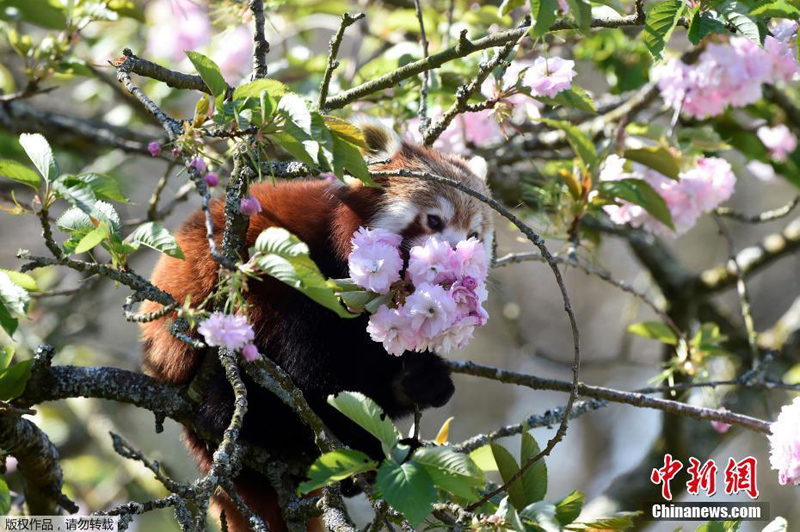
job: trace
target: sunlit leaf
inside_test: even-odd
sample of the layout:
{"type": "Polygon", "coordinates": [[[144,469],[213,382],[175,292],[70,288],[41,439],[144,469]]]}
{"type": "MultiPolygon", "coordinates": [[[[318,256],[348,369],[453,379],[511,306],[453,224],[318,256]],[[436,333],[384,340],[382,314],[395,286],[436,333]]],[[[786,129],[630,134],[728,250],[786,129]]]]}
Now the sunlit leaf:
{"type": "Polygon", "coordinates": [[[412,527],[416,527],[431,512],[433,503],[438,500],[432,479],[424,467],[414,462],[407,462],[401,465],[391,460],[386,460],[378,471],[376,486],[382,496],[393,508],[401,513],[408,520],[412,527]]]}
{"type": "Polygon", "coordinates": [[[6,177],[16,182],[18,182],[28,186],[36,190],[39,186],[42,178],[36,172],[16,161],[12,160],[0,160],[0,176],[6,177]]]}
{"type": "Polygon", "coordinates": [[[630,178],[614,181],[607,181],[600,183],[599,189],[602,196],[617,199],[624,200],[642,207],[657,220],[673,230],[674,228],[670,212],[663,197],[655,191],[649,183],[643,180],[630,178]]]}
{"type": "Polygon", "coordinates": [[[676,334],[670,327],[665,324],[660,322],[649,321],[630,325],[627,329],[628,332],[645,338],[657,340],[670,345],[676,345],[678,341],[676,334]]]}
{"type": "Polygon", "coordinates": [[[129,235],[125,238],[124,242],[132,247],[137,248],[142,245],[163,253],[171,257],[179,259],[184,259],[183,252],[175,239],[163,225],[157,222],[146,222],[138,227],[129,235]]]}
{"type": "Polygon", "coordinates": [[[381,442],[384,452],[388,457],[400,438],[400,433],[394,425],[391,420],[373,400],[358,392],[342,392],[328,397],[328,403],[375,437],[381,442]]]}
{"type": "Polygon", "coordinates": [[[327,281],[309,255],[308,246],[283,228],[272,227],[263,231],[257,238],[254,249],[256,253],[252,255],[251,262],[255,264],[260,272],[265,273],[296,289],[323,306],[335,312],[341,317],[351,318],[358,315],[349,313],[339,300],[336,294],[336,284],[332,281],[327,281]]]}
{"type": "Polygon", "coordinates": [[[319,488],[369,470],[377,468],[378,464],[361,451],[350,449],[341,449],[326,453],[316,459],[309,469],[308,474],[309,480],[301,483],[298,488],[299,494],[304,494],[319,488]]]}
{"type": "Polygon", "coordinates": [[[212,60],[208,57],[196,51],[186,51],[186,54],[203,80],[214,96],[224,95],[227,89],[227,85],[221,73],[219,66],[212,60]]]}
{"type": "Polygon", "coordinates": [[[0,400],[5,401],[9,401],[18,397],[23,393],[29,379],[31,367],[33,361],[29,359],[15,364],[0,372],[0,400]]]}
{"type": "Polygon", "coordinates": [[[58,166],[53,155],[51,148],[45,137],[37,133],[31,134],[23,132],[20,136],[19,142],[41,175],[46,180],[51,181],[55,179],[59,173],[58,166]]]}
{"type": "Polygon", "coordinates": [[[648,50],[656,61],[660,61],[663,57],[663,51],[671,35],[684,11],[685,4],[680,0],[667,0],[655,5],[647,14],[644,32],[644,42],[648,50]]]}

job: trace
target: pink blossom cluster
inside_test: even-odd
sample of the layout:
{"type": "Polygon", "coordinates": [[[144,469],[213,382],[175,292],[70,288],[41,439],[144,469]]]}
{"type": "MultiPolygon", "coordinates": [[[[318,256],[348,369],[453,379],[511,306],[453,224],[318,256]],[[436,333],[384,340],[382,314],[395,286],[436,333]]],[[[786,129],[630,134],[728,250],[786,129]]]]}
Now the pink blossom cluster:
{"type": "Polygon", "coordinates": [[[387,352],[398,356],[409,350],[419,351],[432,350],[445,353],[467,345],[476,327],[483,326],[489,317],[482,305],[488,296],[485,284],[488,268],[485,250],[481,242],[473,238],[459,242],[455,248],[432,236],[423,245],[411,247],[404,282],[399,283],[404,264],[400,252],[402,237],[384,230],[361,228],[353,236],[353,248],[349,260],[351,278],[358,286],[375,293],[387,295],[388,303],[381,305],[370,318],[367,330],[374,341],[382,343],[387,352]]]}
{"type": "Polygon", "coordinates": [[[207,345],[213,347],[221,347],[233,351],[241,350],[245,359],[252,360],[258,358],[258,351],[253,342],[255,335],[252,327],[244,316],[228,315],[216,311],[203,321],[198,328],[198,332],[202,335],[207,345]]]}
{"type": "Polygon", "coordinates": [[[709,43],[695,64],[688,65],[675,58],[656,69],[655,75],[659,80],[658,84],[662,97],[668,105],[696,118],[706,118],[721,114],[727,106],[740,107],[754,103],[762,98],[762,84],[792,80],[798,73],[798,64],[794,46],[789,43],[792,31],[776,31],[776,37],[767,36],[763,48],[744,37],[733,37],[725,44],[709,43]]]}
{"type": "MultiPolygon", "coordinates": [[[[692,228],[703,213],[712,210],[732,196],[736,182],[736,178],[729,163],[723,159],[712,157],[700,157],[693,168],[681,173],[678,180],[671,179],[646,166],[636,163],[630,163],[631,172],[626,172],[627,161],[616,155],[612,155],[607,158],[600,175],[600,181],[613,181],[628,178],[642,179],[649,183],[663,198],[670,212],[675,229],[674,233],[680,235],[692,228]]],[[[619,205],[608,205],[603,208],[615,224],[630,224],[637,227],[643,227],[655,233],[669,234],[670,230],[640,206],[620,200],[619,205]]]]}
{"type": "MultiPolygon", "coordinates": [[[[147,40],[148,53],[155,57],[169,59],[177,63],[185,59],[185,51],[198,50],[212,44],[212,30],[207,0],[157,0],[150,3],[147,11],[149,26],[147,40]]],[[[251,32],[244,24],[227,30],[219,36],[211,47],[211,57],[218,65],[225,76],[231,76],[245,73],[250,68],[253,44],[251,32]]]]}
{"type": "Polygon", "coordinates": [[[786,160],[787,156],[797,148],[798,140],[796,136],[784,124],[780,124],[774,127],[762,126],[756,132],[759,139],[766,146],[770,153],[771,158],[777,162],[782,162],[786,160]]]}
{"type": "MultiPolygon", "coordinates": [[[[505,136],[503,126],[497,121],[504,122],[508,118],[512,124],[521,125],[527,121],[540,118],[541,103],[531,97],[553,97],[571,87],[573,78],[578,74],[574,71],[575,62],[554,56],[549,58],[539,57],[534,61],[522,60],[513,61],[500,79],[491,74],[481,86],[481,93],[489,100],[497,100],[494,108],[459,115],[441,135],[433,146],[439,149],[462,154],[470,153],[469,145],[482,146],[498,141],[505,136]],[[523,91],[528,91],[530,96],[514,87],[520,80],[523,91]]],[[[422,140],[418,134],[419,122],[417,118],[408,123],[409,130],[414,141],[422,140]]]]}
{"type": "Polygon", "coordinates": [[[770,425],[771,433],[768,437],[770,442],[770,461],[771,467],[779,472],[779,484],[784,485],[789,484],[800,485],[800,398],[795,398],[791,404],[783,406],[777,420],[770,425]]]}

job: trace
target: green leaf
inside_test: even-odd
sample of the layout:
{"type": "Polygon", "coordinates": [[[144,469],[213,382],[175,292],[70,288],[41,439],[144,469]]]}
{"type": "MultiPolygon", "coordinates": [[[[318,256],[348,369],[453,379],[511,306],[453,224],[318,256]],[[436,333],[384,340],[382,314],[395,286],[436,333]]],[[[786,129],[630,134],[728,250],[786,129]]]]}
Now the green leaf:
{"type": "Polygon", "coordinates": [[[576,154],[580,158],[584,165],[590,168],[597,164],[597,155],[595,147],[591,139],[574,125],[564,121],[542,118],[541,121],[555,128],[562,130],[565,134],[568,142],[576,154]]]}
{"type": "Polygon", "coordinates": [[[737,32],[760,46],[763,42],[756,21],[748,15],[748,6],[736,0],[729,0],[719,6],[718,10],[724,19],[736,28],[737,32]]]}
{"type": "Polygon", "coordinates": [[[157,222],[146,222],[138,227],[129,235],[125,238],[124,242],[135,249],[142,245],[163,253],[171,257],[183,260],[184,256],[182,251],[175,239],[163,225],[157,222]]]}
{"type": "Polygon", "coordinates": [[[6,308],[20,314],[25,314],[29,298],[28,292],[13,281],[9,275],[3,271],[0,271],[0,301],[4,304],[6,308]]]}
{"type": "Polygon", "coordinates": [[[391,420],[373,400],[358,392],[341,392],[337,394],[328,396],[327,402],[336,409],[375,437],[381,442],[384,453],[389,456],[400,438],[400,433],[394,425],[391,420]]]}
{"type": "Polygon", "coordinates": [[[96,173],[87,173],[76,175],[66,175],[59,178],[59,180],[69,187],[74,185],[83,184],[91,189],[96,199],[102,199],[124,203],[130,202],[125,196],[121,186],[117,180],[109,176],[96,173]]]}
{"type": "Polygon", "coordinates": [[[529,0],[530,9],[532,18],[533,18],[530,31],[531,38],[536,39],[544,36],[556,20],[559,7],[557,0],[529,0]]]}
{"type": "Polygon", "coordinates": [[[12,337],[18,326],[18,320],[11,315],[4,302],[0,299],[0,327],[7,333],[9,337],[12,337]]]}
{"type": "Polygon", "coordinates": [[[91,213],[97,200],[95,194],[90,185],[82,181],[69,178],[72,176],[64,175],[52,181],[52,189],[56,196],[67,201],[74,206],[87,213],[91,213]]]}
{"type": "Polygon", "coordinates": [[[630,325],[627,329],[628,332],[645,338],[658,340],[666,344],[673,345],[677,345],[678,339],[674,331],[664,323],[651,321],[647,321],[630,325]]]}
{"type": "Polygon", "coordinates": [[[30,376],[30,370],[33,361],[29,359],[13,365],[0,373],[0,400],[5,401],[9,401],[18,397],[23,393],[30,376]]]}
{"type": "Polygon", "coordinates": [[[566,107],[588,112],[595,114],[596,108],[593,100],[589,94],[584,89],[577,85],[573,85],[569,89],[559,92],[551,101],[566,107]]]}
{"type": "MultiPolygon", "coordinates": [[[[740,526],[740,521],[727,521],[723,522],[717,521],[709,522],[699,526],[694,532],[735,532],[739,530],[740,526]]],[[[763,529],[767,531],[767,528],[763,529]]]]}
{"type": "Polygon", "coordinates": [[[146,22],[145,14],[142,8],[138,6],[131,0],[111,0],[107,2],[107,7],[121,16],[136,20],[142,23],[146,22]]]}
{"type": "Polygon", "coordinates": [[[57,30],[63,30],[67,27],[65,14],[63,5],[55,0],[3,0],[0,3],[0,20],[13,21],[24,21],[45,28],[57,30]]]}
{"type": "MultiPolygon", "coordinates": [[[[504,483],[506,483],[518,472],[519,467],[515,459],[506,448],[496,443],[490,443],[493,456],[504,483]]],[[[511,502],[515,508],[522,508],[526,506],[526,499],[524,486],[521,478],[514,481],[509,487],[508,492],[511,502]]]]}
{"type": "Polygon", "coordinates": [[[296,289],[323,306],[337,313],[340,317],[349,318],[358,316],[348,312],[342,305],[336,295],[336,286],[334,282],[326,280],[315,263],[310,257],[308,246],[283,228],[272,227],[263,231],[256,240],[255,247],[256,254],[252,255],[251,261],[255,263],[260,271],[270,275],[296,289]]]}
{"type": "Polygon", "coordinates": [[[788,532],[788,523],[786,519],[779,516],[769,523],[761,532],[788,532]]]}
{"type": "Polygon", "coordinates": [[[443,446],[437,447],[422,447],[416,450],[413,457],[414,461],[422,465],[430,475],[436,487],[472,502],[479,500],[478,489],[484,486],[485,480],[484,473],[472,460],[467,454],[456,452],[451,448],[443,446]]]}
{"type": "Polygon", "coordinates": [[[53,181],[59,174],[58,166],[55,160],[50,146],[45,137],[37,133],[31,134],[23,132],[20,136],[19,142],[43,178],[47,181],[53,181]]]}
{"type": "Polygon", "coordinates": [[[357,178],[363,183],[368,186],[377,186],[372,179],[367,166],[359,149],[355,146],[335,135],[333,137],[333,165],[334,173],[341,181],[345,170],[357,178]]]}
{"type": "Polygon", "coordinates": [[[277,100],[287,93],[289,89],[284,84],[277,80],[264,78],[255,80],[240,86],[235,89],[233,95],[233,99],[236,100],[251,98],[257,99],[264,90],[277,100]]]}
{"type": "Polygon", "coordinates": [[[104,223],[101,224],[81,238],[73,252],[74,254],[78,254],[88,252],[98,245],[109,236],[109,231],[108,226],[104,223]]]}
{"type": "Polygon", "coordinates": [[[508,14],[515,9],[522,7],[525,3],[525,0],[503,0],[498,10],[498,15],[502,17],[508,14]]]}
{"type": "Polygon", "coordinates": [[[567,0],[570,7],[570,13],[572,16],[579,31],[585,35],[588,35],[591,31],[591,23],[592,19],[591,12],[591,3],[587,0],[567,0]]]}
{"type": "Polygon", "coordinates": [[[795,5],[785,0],[763,0],[758,2],[750,9],[749,14],[753,16],[761,17],[780,18],[784,18],[796,20],[800,17],[800,9],[795,5]]]}
{"type": "Polygon", "coordinates": [[[316,459],[309,469],[308,474],[309,480],[300,484],[298,490],[301,495],[357,474],[377,468],[378,464],[361,451],[350,449],[341,449],[324,454],[316,459]]]}
{"type": "Polygon", "coordinates": [[[224,96],[228,86],[221,73],[220,69],[216,63],[208,57],[198,52],[192,51],[185,51],[186,54],[203,80],[214,96],[224,96]]]}
{"type": "Polygon", "coordinates": [[[675,229],[674,228],[670,212],[662,196],[655,191],[650,184],[643,180],[629,178],[616,181],[607,181],[600,183],[599,188],[600,193],[605,197],[609,197],[628,201],[642,207],[651,215],[656,219],[671,229],[675,229]]]}
{"type": "Polygon", "coordinates": [[[688,37],[692,44],[697,45],[706,37],[711,34],[724,34],[728,33],[727,27],[716,12],[712,11],[696,12],[692,18],[688,32],[688,37]]]}
{"type": "Polygon", "coordinates": [[[14,346],[11,345],[3,347],[0,351],[0,371],[2,371],[9,367],[10,364],[15,352],[14,346]]]}
{"type": "Polygon", "coordinates": [[[506,529],[514,530],[516,532],[526,532],[527,530],[514,506],[510,502],[510,497],[507,496],[502,499],[494,515],[503,518],[507,524],[506,529]]]}
{"type": "MultiPolygon", "coordinates": [[[[525,500],[524,506],[543,500],[547,491],[548,476],[547,469],[544,459],[540,459],[526,470],[522,477],[522,481],[525,500]]],[[[534,457],[540,453],[540,448],[534,438],[527,432],[523,432],[521,442],[520,467],[521,467],[534,457]]]]}
{"type": "Polygon", "coordinates": [[[640,163],[674,180],[678,180],[680,172],[680,162],[670,150],[662,146],[649,146],[643,148],[629,149],[624,152],[624,158],[640,163]]]}
{"type": "Polygon", "coordinates": [[[557,519],[557,508],[551,503],[543,501],[537,501],[527,506],[519,512],[519,516],[525,521],[529,521],[535,524],[537,531],[550,532],[561,532],[561,527],[560,523],[557,519]]]}
{"type": "Polygon", "coordinates": [[[562,526],[568,525],[578,518],[586,501],[586,495],[576,490],[572,492],[557,503],[556,504],[556,518],[562,526]]]}
{"type": "Polygon", "coordinates": [[[0,272],[5,273],[13,283],[28,291],[39,291],[39,289],[36,280],[28,274],[6,269],[0,269],[0,272]]]}
{"type": "Polygon", "coordinates": [[[13,160],[3,159],[5,160],[0,160],[0,175],[8,178],[16,182],[21,183],[36,190],[38,189],[41,181],[40,175],[18,162],[13,160]]]}
{"type": "Polygon", "coordinates": [[[6,515],[10,511],[11,505],[11,500],[10,491],[8,486],[4,477],[0,476],[0,515],[6,515]]]}
{"type": "Polygon", "coordinates": [[[644,32],[644,42],[648,50],[657,62],[663,58],[663,51],[677,23],[684,11],[684,3],[680,0],[666,0],[653,7],[647,15],[644,32]]]}
{"type": "Polygon", "coordinates": [[[288,93],[283,96],[278,104],[277,112],[286,118],[290,122],[296,126],[299,130],[311,137],[312,133],[311,127],[312,119],[311,113],[305,100],[293,93],[288,93]]]}
{"type": "Polygon", "coordinates": [[[412,461],[399,465],[392,460],[386,460],[378,471],[376,485],[383,499],[387,501],[393,508],[401,513],[408,520],[412,527],[419,525],[432,510],[433,503],[438,500],[432,479],[425,469],[420,465],[412,461]]]}
{"type": "Polygon", "coordinates": [[[636,519],[642,512],[638,511],[636,512],[619,512],[610,517],[601,518],[588,522],[574,523],[567,526],[565,530],[576,531],[590,531],[598,529],[605,530],[621,531],[630,528],[634,525],[636,519]]]}
{"type": "Polygon", "coordinates": [[[344,120],[332,116],[326,115],[324,119],[325,124],[333,135],[334,137],[338,137],[343,140],[360,148],[367,150],[368,146],[364,137],[363,133],[360,128],[344,120]]]}

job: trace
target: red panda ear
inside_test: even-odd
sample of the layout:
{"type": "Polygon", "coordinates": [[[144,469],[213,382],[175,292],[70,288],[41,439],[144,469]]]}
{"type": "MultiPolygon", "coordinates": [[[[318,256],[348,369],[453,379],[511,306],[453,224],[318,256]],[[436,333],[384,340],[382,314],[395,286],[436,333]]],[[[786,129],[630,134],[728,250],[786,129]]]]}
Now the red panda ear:
{"type": "Polygon", "coordinates": [[[473,173],[479,178],[484,181],[486,181],[488,173],[488,166],[486,161],[483,157],[479,156],[475,156],[468,160],[468,166],[473,173]]]}
{"type": "Polygon", "coordinates": [[[364,154],[376,159],[391,159],[402,148],[400,136],[387,125],[372,117],[361,115],[351,119],[351,123],[359,128],[363,133],[367,147],[364,154]]]}

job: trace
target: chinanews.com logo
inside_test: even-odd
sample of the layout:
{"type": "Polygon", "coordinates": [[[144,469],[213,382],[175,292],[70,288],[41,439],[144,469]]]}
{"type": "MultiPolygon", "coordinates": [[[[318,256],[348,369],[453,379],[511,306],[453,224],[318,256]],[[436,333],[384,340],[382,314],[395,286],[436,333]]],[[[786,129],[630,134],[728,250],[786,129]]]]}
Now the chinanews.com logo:
{"type": "MultiPolygon", "coordinates": [[[[649,481],[661,486],[661,496],[663,501],[648,503],[645,512],[647,519],[665,521],[722,521],[726,520],[749,521],[769,521],[769,504],[765,502],[721,502],[717,501],[697,502],[672,502],[673,498],[672,486],[678,474],[684,470],[684,463],[676,459],[669,453],[664,456],[663,466],[652,470],[649,481]]],[[[756,457],[748,456],[739,460],[729,457],[722,471],[712,458],[704,462],[694,457],[690,457],[685,472],[689,477],[685,484],[687,494],[691,496],[714,496],[718,492],[733,496],[743,494],[754,500],[758,498],[756,457]],[[722,484],[718,487],[718,476],[722,477],[722,484]]]]}

